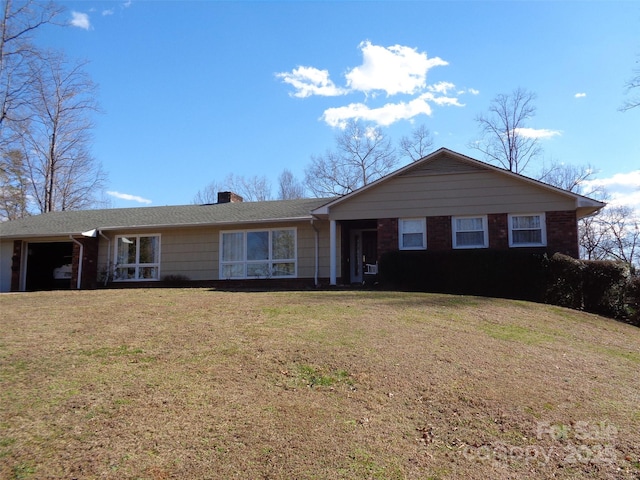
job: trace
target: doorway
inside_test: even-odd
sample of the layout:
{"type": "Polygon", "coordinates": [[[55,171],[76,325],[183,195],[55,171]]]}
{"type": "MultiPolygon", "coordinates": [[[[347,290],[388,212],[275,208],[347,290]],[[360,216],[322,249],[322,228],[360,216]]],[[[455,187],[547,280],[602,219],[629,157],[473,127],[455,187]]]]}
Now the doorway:
{"type": "Polygon", "coordinates": [[[27,246],[25,290],[32,291],[62,289],[71,289],[72,269],[73,242],[48,242],[46,243],[29,243],[27,246]]]}
{"type": "Polygon", "coordinates": [[[366,270],[366,264],[375,264],[377,261],[377,230],[373,229],[355,229],[350,231],[350,279],[351,283],[361,283],[365,280],[364,273],[366,270]]]}

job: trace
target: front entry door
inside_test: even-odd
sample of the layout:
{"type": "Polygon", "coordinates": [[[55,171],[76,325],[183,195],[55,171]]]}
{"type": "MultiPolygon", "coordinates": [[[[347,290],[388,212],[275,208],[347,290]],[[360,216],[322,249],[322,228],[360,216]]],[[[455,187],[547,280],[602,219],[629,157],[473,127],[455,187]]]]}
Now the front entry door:
{"type": "Polygon", "coordinates": [[[362,283],[364,279],[365,264],[375,264],[377,260],[377,230],[352,230],[350,236],[350,279],[351,283],[362,283]]]}

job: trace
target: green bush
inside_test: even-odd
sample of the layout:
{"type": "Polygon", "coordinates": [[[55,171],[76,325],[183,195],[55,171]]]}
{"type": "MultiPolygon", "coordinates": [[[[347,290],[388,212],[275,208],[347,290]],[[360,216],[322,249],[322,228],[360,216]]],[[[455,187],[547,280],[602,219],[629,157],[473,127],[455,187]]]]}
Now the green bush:
{"type": "Polygon", "coordinates": [[[628,322],[636,326],[640,326],[640,276],[634,276],[629,281],[627,288],[626,301],[629,312],[628,322]]]}
{"type": "Polygon", "coordinates": [[[550,259],[548,263],[547,285],[544,302],[575,309],[583,309],[583,282],[585,267],[584,262],[563,254],[556,253],[550,259]]]}
{"type": "Polygon", "coordinates": [[[615,318],[628,318],[629,312],[626,303],[626,297],[630,276],[629,268],[627,264],[621,262],[605,261],[582,261],[585,265],[583,280],[583,308],[587,311],[615,318]]]}

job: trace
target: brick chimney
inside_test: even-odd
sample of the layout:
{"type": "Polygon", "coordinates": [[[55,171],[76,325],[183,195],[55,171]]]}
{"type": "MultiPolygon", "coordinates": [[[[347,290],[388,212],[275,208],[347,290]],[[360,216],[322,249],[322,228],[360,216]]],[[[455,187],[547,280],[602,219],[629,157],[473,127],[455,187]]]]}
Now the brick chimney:
{"type": "Polygon", "coordinates": [[[218,204],[227,203],[235,203],[242,202],[244,198],[232,192],[226,191],[224,192],[218,192],[217,202],[218,204]]]}

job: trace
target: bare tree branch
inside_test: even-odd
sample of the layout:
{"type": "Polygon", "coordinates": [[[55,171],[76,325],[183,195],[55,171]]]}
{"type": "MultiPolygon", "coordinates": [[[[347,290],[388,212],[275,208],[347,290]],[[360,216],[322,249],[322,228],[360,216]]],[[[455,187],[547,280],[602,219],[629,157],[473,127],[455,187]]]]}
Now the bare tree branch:
{"type": "Polygon", "coordinates": [[[289,199],[295,199],[304,198],[305,194],[305,190],[303,184],[296,179],[290,170],[285,169],[278,178],[279,190],[278,195],[278,199],[284,200],[289,199]]]}
{"type": "Polygon", "coordinates": [[[99,110],[95,98],[96,87],[83,69],[87,62],[71,63],[61,53],[49,53],[44,61],[32,61],[30,65],[33,81],[29,89],[30,99],[28,121],[22,122],[20,129],[20,142],[29,180],[29,193],[35,201],[40,212],[88,208],[96,201],[106,181],[106,175],[99,164],[89,153],[93,123],[90,116],[99,110]]]}
{"type": "Polygon", "coordinates": [[[409,158],[413,161],[416,161],[422,158],[431,151],[434,143],[430,131],[423,125],[421,125],[412,131],[411,137],[403,136],[400,141],[400,149],[403,155],[409,158]]]}
{"type": "Polygon", "coordinates": [[[336,152],[329,151],[323,156],[312,156],[311,163],[305,171],[305,184],[313,194],[319,197],[326,196],[343,195],[372,182],[391,172],[398,163],[398,159],[390,141],[379,127],[366,126],[356,121],[351,121],[336,138],[336,152]]]}
{"type": "Polygon", "coordinates": [[[523,129],[527,126],[526,122],[534,116],[536,109],[534,103],[536,95],[522,88],[518,88],[509,94],[500,94],[494,98],[490,106],[488,115],[479,115],[476,119],[480,129],[481,135],[480,139],[470,144],[470,147],[481,151],[487,160],[515,173],[522,173],[526,168],[531,160],[537,157],[542,152],[537,139],[523,134],[523,129]]]}

